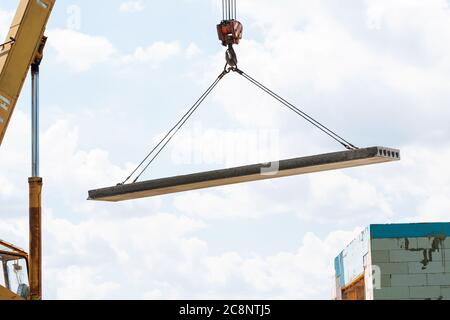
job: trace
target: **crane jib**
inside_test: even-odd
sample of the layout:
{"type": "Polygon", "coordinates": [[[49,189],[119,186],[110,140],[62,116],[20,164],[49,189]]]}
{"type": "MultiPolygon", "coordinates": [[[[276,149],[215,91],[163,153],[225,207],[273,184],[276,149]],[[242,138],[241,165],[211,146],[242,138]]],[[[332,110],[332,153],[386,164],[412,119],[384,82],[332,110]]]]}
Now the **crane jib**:
{"type": "Polygon", "coordinates": [[[31,65],[34,60],[42,42],[46,25],[56,0],[20,0],[19,6],[11,24],[7,37],[8,40],[0,46],[0,145],[1,145],[9,124],[16,103],[21,91],[31,65]]]}

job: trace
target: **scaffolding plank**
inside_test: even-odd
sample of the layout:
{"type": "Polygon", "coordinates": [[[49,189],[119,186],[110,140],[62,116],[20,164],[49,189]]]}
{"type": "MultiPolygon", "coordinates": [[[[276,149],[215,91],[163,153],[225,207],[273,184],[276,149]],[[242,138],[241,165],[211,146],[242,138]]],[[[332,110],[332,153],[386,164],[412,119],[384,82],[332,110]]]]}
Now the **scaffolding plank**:
{"type": "Polygon", "coordinates": [[[371,147],[362,149],[324,154],[285,160],[269,163],[265,163],[212,171],[159,179],[93,190],[89,191],[89,200],[116,202],[156,196],[187,191],[233,184],[277,178],[310,173],[369,165],[400,160],[400,150],[382,147],[371,147]]]}

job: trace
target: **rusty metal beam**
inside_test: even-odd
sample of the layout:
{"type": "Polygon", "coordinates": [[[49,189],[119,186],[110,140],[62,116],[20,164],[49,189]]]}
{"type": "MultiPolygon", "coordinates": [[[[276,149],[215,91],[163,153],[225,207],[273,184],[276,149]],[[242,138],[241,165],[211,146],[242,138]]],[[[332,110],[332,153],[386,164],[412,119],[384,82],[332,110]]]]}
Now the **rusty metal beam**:
{"type": "Polygon", "coordinates": [[[89,200],[105,201],[116,202],[156,196],[199,189],[222,186],[227,185],[296,175],[375,164],[400,160],[400,150],[381,147],[371,147],[362,149],[324,154],[312,156],[279,161],[265,164],[258,164],[221,170],[198,173],[141,182],[132,184],[122,185],[89,191],[89,200]]]}
{"type": "Polygon", "coordinates": [[[30,259],[29,263],[30,269],[30,295],[32,300],[42,300],[42,237],[41,208],[42,178],[37,177],[29,178],[29,209],[30,251],[29,255],[30,259]]]}
{"type": "Polygon", "coordinates": [[[28,257],[28,255],[26,251],[21,248],[18,247],[14,245],[9,243],[2,240],[0,240],[0,250],[2,249],[1,247],[4,247],[12,252],[20,254],[26,257],[28,257]]]}

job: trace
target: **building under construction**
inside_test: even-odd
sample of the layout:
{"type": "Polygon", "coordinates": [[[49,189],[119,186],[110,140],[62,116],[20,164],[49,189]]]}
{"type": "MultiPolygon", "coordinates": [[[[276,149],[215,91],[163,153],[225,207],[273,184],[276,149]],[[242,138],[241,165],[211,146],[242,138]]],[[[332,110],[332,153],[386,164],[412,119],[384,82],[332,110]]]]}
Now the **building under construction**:
{"type": "MultiPolygon", "coordinates": [[[[334,170],[385,164],[401,161],[401,151],[395,148],[378,146],[358,146],[279,95],[241,69],[235,48],[243,38],[244,26],[237,19],[236,0],[222,0],[222,19],[215,27],[220,43],[225,48],[225,66],[218,64],[218,76],[209,87],[176,123],[130,174],[122,182],[111,181],[108,187],[96,185],[88,193],[88,200],[115,202],[127,201],[201,189],[334,170]],[[288,109],[299,119],[334,141],[339,149],[328,153],[316,155],[301,155],[295,158],[255,164],[232,168],[167,177],[155,180],[139,181],[144,173],[218,85],[228,74],[236,74],[272,98],[283,107],[288,109]]],[[[18,6],[6,39],[0,46],[0,154],[6,156],[1,146],[11,121],[13,113],[28,74],[31,74],[31,174],[29,180],[29,247],[28,252],[0,240],[0,299],[42,300],[42,213],[43,180],[39,170],[39,86],[40,64],[43,58],[46,41],[45,30],[56,0],[18,0],[18,6]]],[[[418,224],[414,225],[371,225],[336,258],[336,299],[450,299],[450,224],[418,224]]]]}
{"type": "Polygon", "coordinates": [[[419,224],[404,224],[370,225],[335,258],[335,299],[344,300],[450,300],[450,223],[423,223],[419,224]]]}

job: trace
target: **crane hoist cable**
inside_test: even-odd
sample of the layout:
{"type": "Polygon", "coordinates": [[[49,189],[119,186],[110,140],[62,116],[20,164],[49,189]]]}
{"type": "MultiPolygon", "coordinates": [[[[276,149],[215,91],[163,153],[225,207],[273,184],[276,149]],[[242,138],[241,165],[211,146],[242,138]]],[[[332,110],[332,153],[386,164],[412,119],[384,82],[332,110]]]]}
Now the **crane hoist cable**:
{"type": "Polygon", "coordinates": [[[237,15],[237,11],[236,0],[222,0],[222,20],[225,21],[235,20],[237,15]]]}
{"type": "Polygon", "coordinates": [[[243,34],[243,26],[240,22],[236,20],[236,0],[222,0],[222,21],[217,26],[218,37],[223,46],[227,47],[225,58],[226,58],[226,63],[223,71],[217,78],[175,125],[169,131],[150,152],[144,159],[120,185],[126,184],[138,172],[140,168],[143,168],[132,182],[136,183],[138,180],[155,160],[179,131],[193,115],[226,74],[234,71],[282,104],[344,147],[349,150],[355,150],[359,148],[303,111],[292,104],[237,67],[238,62],[236,53],[232,45],[239,44],[243,34]],[[144,166],[148,159],[151,160],[144,166]]]}
{"type": "Polygon", "coordinates": [[[133,171],[120,185],[126,184],[133,176],[145,163],[152,155],[156,152],[156,153],[149,162],[133,181],[135,184],[137,181],[153,162],[164,149],[173,138],[192,116],[204,101],[214,89],[223,78],[227,74],[232,70],[225,65],[224,69],[216,79],[200,97],[189,109],[181,118],[167,133],[159,142],[148,154],[144,159],[133,171]],[[157,151],[160,146],[161,148],[157,151]]]}
{"type": "Polygon", "coordinates": [[[359,148],[357,147],[321,123],[280,96],[273,91],[268,88],[258,81],[253,78],[243,71],[236,67],[231,69],[233,71],[239,74],[265,92],[274,98],[282,104],[294,112],[320,130],[349,150],[354,150],[359,148]]]}

